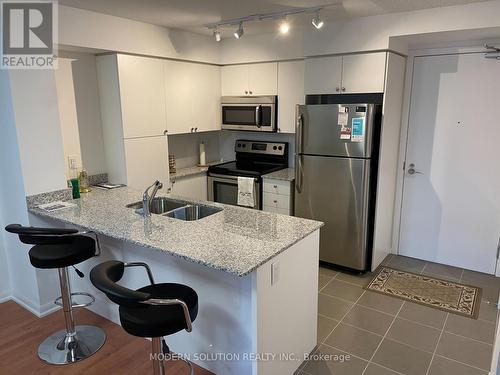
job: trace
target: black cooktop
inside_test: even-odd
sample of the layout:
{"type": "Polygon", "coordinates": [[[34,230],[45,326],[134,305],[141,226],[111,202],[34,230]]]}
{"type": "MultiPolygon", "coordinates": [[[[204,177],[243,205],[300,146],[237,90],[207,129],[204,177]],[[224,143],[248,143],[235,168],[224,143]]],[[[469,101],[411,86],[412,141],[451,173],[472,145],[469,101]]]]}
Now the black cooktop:
{"type": "Polygon", "coordinates": [[[278,164],[257,162],[251,163],[247,162],[243,163],[241,162],[233,161],[226,163],[210,166],[208,170],[209,173],[226,175],[255,177],[259,177],[266,174],[286,168],[287,166],[282,164],[278,164]]]}

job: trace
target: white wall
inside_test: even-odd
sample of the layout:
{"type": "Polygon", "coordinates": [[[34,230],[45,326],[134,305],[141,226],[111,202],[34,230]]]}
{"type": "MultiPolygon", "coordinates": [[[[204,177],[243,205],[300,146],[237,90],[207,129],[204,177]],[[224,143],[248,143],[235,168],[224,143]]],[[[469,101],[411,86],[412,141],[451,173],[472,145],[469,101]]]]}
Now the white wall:
{"type": "Polygon", "coordinates": [[[6,263],[8,264],[11,283],[10,283],[13,296],[18,300],[24,302],[34,309],[39,305],[39,299],[35,269],[30,265],[27,254],[29,247],[20,243],[17,236],[6,233],[3,229],[7,224],[12,223],[28,224],[24,186],[15,120],[13,102],[11,95],[11,84],[8,71],[0,70],[0,120],[0,248],[0,266],[1,282],[0,293],[5,293],[9,290],[4,272],[6,263]],[[7,262],[3,263],[2,253],[7,256],[7,262]]]}
{"type": "Polygon", "coordinates": [[[74,93],[75,98],[82,162],[83,166],[87,171],[89,175],[98,174],[107,172],[102,128],[98,83],[97,78],[96,57],[91,54],[63,52],[59,55],[72,59],[72,66],[74,93]]]}
{"type": "Polygon", "coordinates": [[[55,77],[57,93],[57,98],[63,146],[66,177],[68,179],[77,177],[77,172],[82,164],[82,160],[76,107],[75,96],[75,92],[73,84],[72,60],[65,58],[58,58],[58,68],[55,72],[55,77]],[[70,169],[69,159],[70,157],[76,160],[77,168],[70,169]]]}
{"type": "Polygon", "coordinates": [[[474,32],[478,29],[487,28],[493,28],[491,32],[500,27],[500,1],[492,1],[458,6],[428,9],[418,11],[380,15],[326,23],[321,31],[315,30],[312,26],[292,32],[285,38],[274,35],[245,36],[239,40],[232,38],[224,39],[222,43],[220,62],[223,64],[256,61],[264,61],[316,55],[349,53],[350,52],[378,50],[391,48],[403,53],[407,53],[407,43],[403,40],[394,37],[408,36],[419,34],[460,31],[467,30],[474,32]]]}
{"type": "Polygon", "coordinates": [[[198,61],[217,63],[219,59],[218,46],[212,37],[176,30],[122,18],[59,5],[59,43],[63,45],[148,55],[153,56],[177,58],[198,61]]]}

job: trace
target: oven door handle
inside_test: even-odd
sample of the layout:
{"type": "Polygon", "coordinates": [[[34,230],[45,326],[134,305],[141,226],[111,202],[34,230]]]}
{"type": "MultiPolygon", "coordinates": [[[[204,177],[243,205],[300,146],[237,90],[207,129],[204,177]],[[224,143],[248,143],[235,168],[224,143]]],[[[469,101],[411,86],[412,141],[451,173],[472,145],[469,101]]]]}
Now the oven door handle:
{"type": "MultiPolygon", "coordinates": [[[[238,176],[227,175],[215,174],[209,174],[208,178],[209,177],[211,177],[223,179],[237,180],[238,178],[238,176]]],[[[258,178],[254,178],[254,181],[257,182],[260,180],[258,178]]]]}

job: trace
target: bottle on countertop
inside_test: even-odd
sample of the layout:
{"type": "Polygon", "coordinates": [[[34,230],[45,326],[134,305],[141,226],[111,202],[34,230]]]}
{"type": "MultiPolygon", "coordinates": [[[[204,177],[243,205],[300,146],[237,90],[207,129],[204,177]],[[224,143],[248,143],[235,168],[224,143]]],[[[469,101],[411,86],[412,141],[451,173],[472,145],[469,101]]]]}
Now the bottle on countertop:
{"type": "Polygon", "coordinates": [[[204,167],[202,166],[206,166],[206,158],[205,145],[203,141],[199,144],[199,166],[204,167]]]}
{"type": "Polygon", "coordinates": [[[80,193],[87,193],[91,191],[93,191],[92,190],[89,185],[88,175],[85,169],[83,169],[78,173],[78,177],[79,187],[80,193]]]}

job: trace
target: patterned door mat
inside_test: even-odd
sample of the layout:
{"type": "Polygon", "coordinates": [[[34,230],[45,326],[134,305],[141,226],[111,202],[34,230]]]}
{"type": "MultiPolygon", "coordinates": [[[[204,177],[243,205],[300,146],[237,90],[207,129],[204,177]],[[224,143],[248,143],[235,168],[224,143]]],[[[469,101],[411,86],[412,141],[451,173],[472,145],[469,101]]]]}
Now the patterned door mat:
{"type": "Polygon", "coordinates": [[[467,317],[477,319],[479,311],[481,298],[482,289],[477,287],[427,276],[399,270],[387,267],[381,267],[365,289],[417,303],[467,317]]]}

